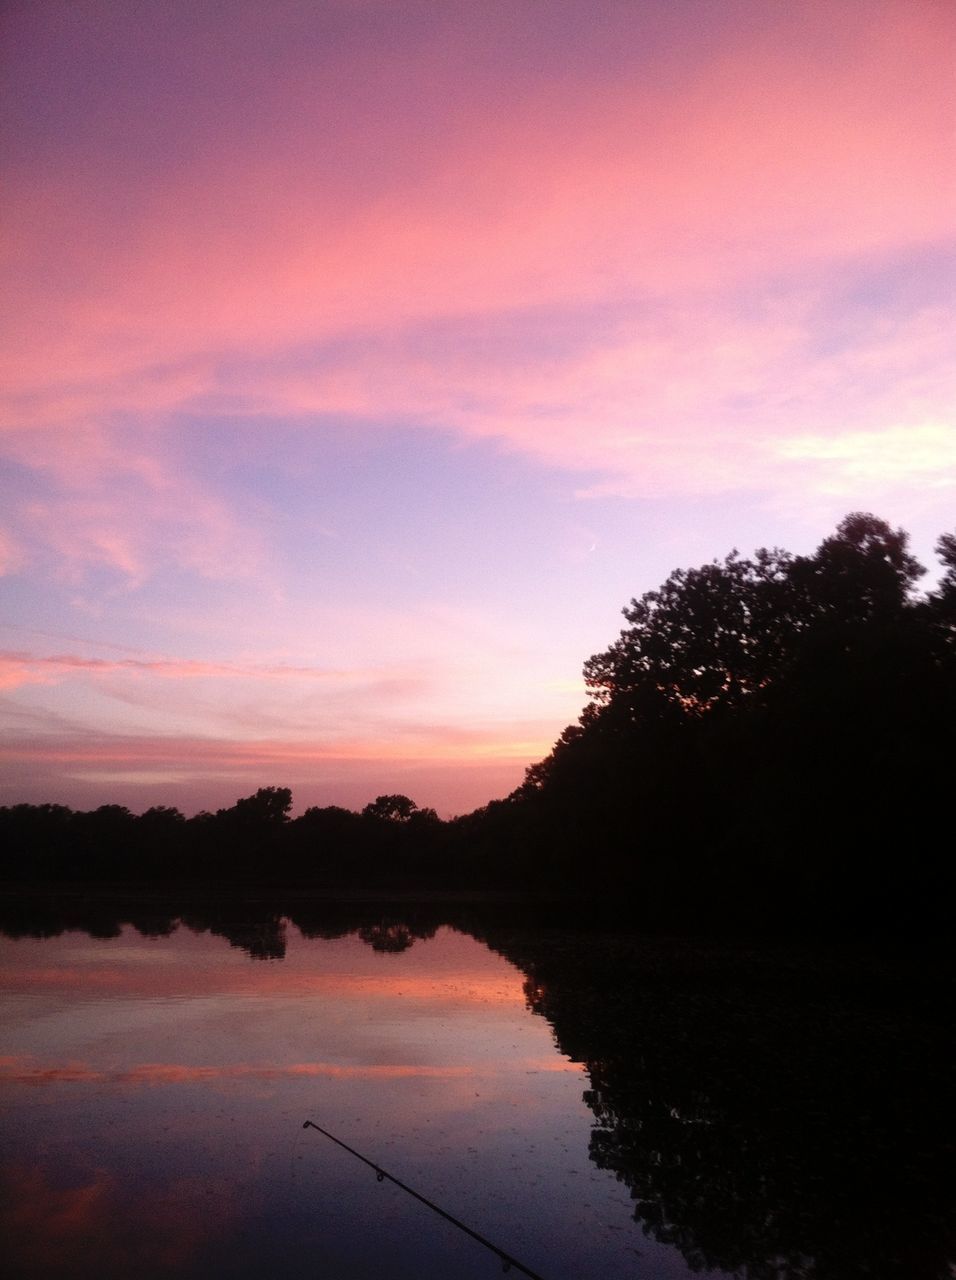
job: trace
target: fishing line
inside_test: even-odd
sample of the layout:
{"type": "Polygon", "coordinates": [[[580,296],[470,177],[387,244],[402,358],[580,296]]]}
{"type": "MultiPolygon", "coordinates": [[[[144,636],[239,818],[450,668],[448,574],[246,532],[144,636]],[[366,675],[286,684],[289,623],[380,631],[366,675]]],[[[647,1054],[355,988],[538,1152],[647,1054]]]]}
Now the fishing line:
{"type": "Polygon", "coordinates": [[[310,1120],[306,1120],[301,1128],[313,1128],[365,1164],[374,1171],[379,1182],[387,1179],[407,1193],[495,1254],[499,1259],[505,1272],[514,1267],[532,1280],[544,1280],[541,1276],[529,1268],[430,1200],[413,1189],[332,1134],[310,1120]]]}

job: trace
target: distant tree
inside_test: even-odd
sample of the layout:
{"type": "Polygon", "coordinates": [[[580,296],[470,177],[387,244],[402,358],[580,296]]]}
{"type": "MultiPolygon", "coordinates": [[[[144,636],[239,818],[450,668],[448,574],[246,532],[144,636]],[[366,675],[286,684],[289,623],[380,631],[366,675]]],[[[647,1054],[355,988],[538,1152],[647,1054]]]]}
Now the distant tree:
{"type": "Polygon", "coordinates": [[[0,847],[3,851],[0,873],[4,877],[28,879],[33,876],[41,878],[56,875],[61,868],[71,822],[74,816],[73,811],[63,805],[51,804],[30,805],[22,803],[13,806],[0,808],[0,847]]]}
{"type": "Polygon", "coordinates": [[[418,810],[417,804],[408,797],[401,794],[388,794],[379,796],[362,810],[363,816],[390,822],[408,822],[418,810]]]}
{"type": "Polygon", "coordinates": [[[86,878],[119,875],[129,869],[135,842],[135,818],[125,806],[107,803],[91,811],[75,813],[69,822],[68,853],[71,860],[70,872],[86,878]]]}
{"type": "Polygon", "coordinates": [[[285,828],[287,849],[292,863],[298,874],[315,874],[340,879],[354,872],[356,861],[361,861],[360,855],[364,828],[359,814],[339,806],[310,806],[285,828]]]}
{"type": "Polygon", "coordinates": [[[260,788],[251,796],[237,800],[233,811],[239,821],[270,825],[280,825],[288,821],[290,810],[292,806],[292,793],[290,788],[270,786],[264,788],[260,788]]]}
{"type": "Polygon", "coordinates": [[[352,829],[359,818],[359,814],[340,806],[309,806],[292,824],[298,831],[306,834],[317,833],[324,835],[335,835],[352,829]]]}
{"type": "Polygon", "coordinates": [[[137,820],[140,826],[155,828],[175,828],[187,820],[178,808],[167,806],[153,806],[144,812],[137,820]]]}

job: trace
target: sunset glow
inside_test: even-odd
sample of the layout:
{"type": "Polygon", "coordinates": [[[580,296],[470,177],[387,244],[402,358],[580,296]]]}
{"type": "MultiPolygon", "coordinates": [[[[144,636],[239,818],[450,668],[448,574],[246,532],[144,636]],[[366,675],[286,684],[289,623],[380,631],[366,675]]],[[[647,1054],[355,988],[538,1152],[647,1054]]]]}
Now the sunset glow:
{"type": "Polygon", "coordinates": [[[403,792],[447,816],[508,793],[584,705],[581,662],[616,636],[620,607],[681,566],[765,544],[810,551],[848,510],[871,510],[912,532],[914,553],[931,569],[934,538],[954,524],[956,488],[956,9],[944,0],[814,0],[792,5],[675,0],[443,3],[343,0],[151,5],[83,1],[5,8],[4,170],[0,553],[0,800],[216,809],[266,784],[292,786],[296,804],[360,807],[379,792],[403,792]]]}

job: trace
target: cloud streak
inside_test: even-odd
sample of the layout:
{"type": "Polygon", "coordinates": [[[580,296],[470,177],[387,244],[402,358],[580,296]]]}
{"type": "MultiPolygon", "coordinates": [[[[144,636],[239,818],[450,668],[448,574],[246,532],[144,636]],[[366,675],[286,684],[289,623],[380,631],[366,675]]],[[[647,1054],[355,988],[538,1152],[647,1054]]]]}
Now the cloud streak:
{"type": "Polygon", "coordinates": [[[175,680],[211,679],[278,680],[291,679],[334,683],[372,681],[378,691],[409,678],[406,672],[385,673],[380,671],[340,670],[285,664],[274,665],[161,658],[109,658],[87,657],[74,654],[34,655],[24,651],[0,651],[0,687],[15,687],[19,683],[54,681],[75,674],[91,675],[140,674],[175,680]]]}

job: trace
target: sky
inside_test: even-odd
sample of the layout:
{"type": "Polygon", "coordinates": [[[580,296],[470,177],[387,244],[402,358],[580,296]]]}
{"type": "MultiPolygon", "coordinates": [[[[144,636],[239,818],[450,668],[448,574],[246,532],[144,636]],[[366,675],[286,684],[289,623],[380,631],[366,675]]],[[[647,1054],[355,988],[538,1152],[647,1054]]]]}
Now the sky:
{"type": "Polygon", "coordinates": [[[308,0],[13,0],[3,8],[0,498],[0,801],[215,809],[268,784],[293,787],[296,812],[314,804],[359,808],[380,793],[402,792],[448,816],[508,794],[586,702],[581,664],[617,637],[622,607],[679,568],[765,545],[810,552],[849,510],[870,510],[911,533],[914,552],[932,570],[935,538],[956,523],[956,5],[947,0],[308,0]]]}

